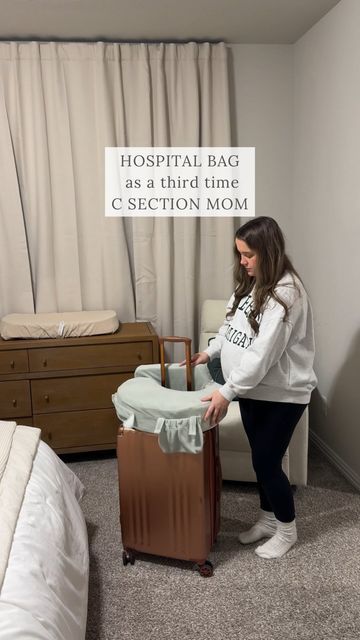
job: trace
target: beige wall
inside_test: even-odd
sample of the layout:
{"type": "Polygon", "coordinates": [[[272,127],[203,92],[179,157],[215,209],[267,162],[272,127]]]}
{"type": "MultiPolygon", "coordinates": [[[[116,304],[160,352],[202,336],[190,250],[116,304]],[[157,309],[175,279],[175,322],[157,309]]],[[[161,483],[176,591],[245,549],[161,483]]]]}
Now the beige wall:
{"type": "Polygon", "coordinates": [[[315,368],[320,382],[311,402],[310,425],[317,442],[350,479],[360,488],[360,348],[360,75],[358,70],[360,55],[360,0],[343,0],[294,45],[231,45],[233,88],[233,120],[235,127],[233,144],[256,147],[256,215],[270,215],[277,219],[286,234],[290,255],[303,278],[311,298],[314,312],[317,350],[315,368]]]}
{"type": "Polygon", "coordinates": [[[311,417],[311,427],[328,450],[360,487],[360,76],[359,72],[360,48],[360,0],[343,0],[294,45],[294,185],[292,215],[292,251],[297,264],[307,283],[315,314],[317,351],[316,366],[319,384],[313,398],[311,417]]]}
{"type": "Polygon", "coordinates": [[[289,45],[250,45],[232,44],[230,50],[232,82],[230,84],[233,88],[232,120],[234,124],[234,145],[243,146],[256,146],[256,215],[269,215],[277,219],[286,233],[288,229],[289,211],[291,204],[292,122],[293,113],[292,72],[293,46],[289,45]]]}

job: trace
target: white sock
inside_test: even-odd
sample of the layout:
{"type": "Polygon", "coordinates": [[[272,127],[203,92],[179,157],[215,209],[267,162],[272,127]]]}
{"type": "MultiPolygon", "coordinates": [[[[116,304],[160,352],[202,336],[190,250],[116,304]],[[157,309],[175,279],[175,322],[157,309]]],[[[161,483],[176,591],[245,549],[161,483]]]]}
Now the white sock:
{"type": "Polygon", "coordinates": [[[260,509],[260,515],[256,523],[250,529],[239,534],[238,539],[242,544],[249,544],[257,541],[265,537],[269,537],[274,535],[276,531],[276,520],[274,514],[270,512],[260,509]]]}
{"type": "Polygon", "coordinates": [[[266,559],[279,558],[283,556],[297,541],[297,534],[295,518],[292,522],[286,523],[276,520],[276,533],[266,542],[263,545],[259,546],[255,549],[255,553],[259,556],[266,559]]]}

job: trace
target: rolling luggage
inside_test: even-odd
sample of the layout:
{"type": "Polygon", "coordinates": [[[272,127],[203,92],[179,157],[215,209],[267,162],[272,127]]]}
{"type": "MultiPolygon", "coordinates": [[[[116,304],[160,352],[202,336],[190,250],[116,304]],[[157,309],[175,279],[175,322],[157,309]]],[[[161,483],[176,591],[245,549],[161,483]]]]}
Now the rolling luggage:
{"type": "MultiPolygon", "coordinates": [[[[121,423],[118,431],[117,444],[120,509],[120,519],[123,547],[123,565],[134,564],[136,552],[151,554],[193,562],[202,576],[207,577],[213,575],[213,567],[207,557],[216,539],[220,523],[221,470],[219,454],[218,425],[203,432],[203,445],[198,453],[177,452],[169,454],[160,448],[157,434],[141,431],[141,424],[136,428],[126,427],[121,423]]],[[[160,348],[161,385],[165,385],[164,342],[186,342],[186,368],[187,388],[191,390],[190,340],[186,338],[159,338],[160,348]]]]}

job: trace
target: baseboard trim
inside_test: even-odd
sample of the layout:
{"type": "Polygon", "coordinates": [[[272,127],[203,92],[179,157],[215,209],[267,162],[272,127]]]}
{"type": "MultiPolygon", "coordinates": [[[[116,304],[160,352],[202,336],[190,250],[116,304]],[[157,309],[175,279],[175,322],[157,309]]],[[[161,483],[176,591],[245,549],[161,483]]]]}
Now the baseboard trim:
{"type": "Polygon", "coordinates": [[[338,454],[333,451],[329,445],[324,442],[323,439],[311,430],[309,432],[309,436],[314,445],[317,446],[328,459],[340,472],[359,492],[360,490],[360,477],[338,454]]]}

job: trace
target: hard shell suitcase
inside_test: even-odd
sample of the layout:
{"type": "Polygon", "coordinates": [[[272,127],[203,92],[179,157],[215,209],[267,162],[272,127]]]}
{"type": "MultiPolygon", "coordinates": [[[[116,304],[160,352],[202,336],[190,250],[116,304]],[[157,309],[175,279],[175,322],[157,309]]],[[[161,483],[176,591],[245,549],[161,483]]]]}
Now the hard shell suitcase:
{"type": "MultiPolygon", "coordinates": [[[[216,539],[220,524],[221,470],[219,452],[218,425],[204,432],[203,450],[199,453],[164,453],[159,446],[157,435],[127,428],[120,424],[117,440],[117,450],[120,506],[120,520],[122,536],[124,565],[134,564],[136,552],[145,553],[190,561],[194,563],[202,576],[207,577],[213,575],[213,567],[207,557],[216,539]]],[[[164,342],[186,342],[186,365],[187,387],[191,389],[191,376],[190,355],[191,341],[187,338],[160,338],[161,380],[165,385],[164,342]]]]}

